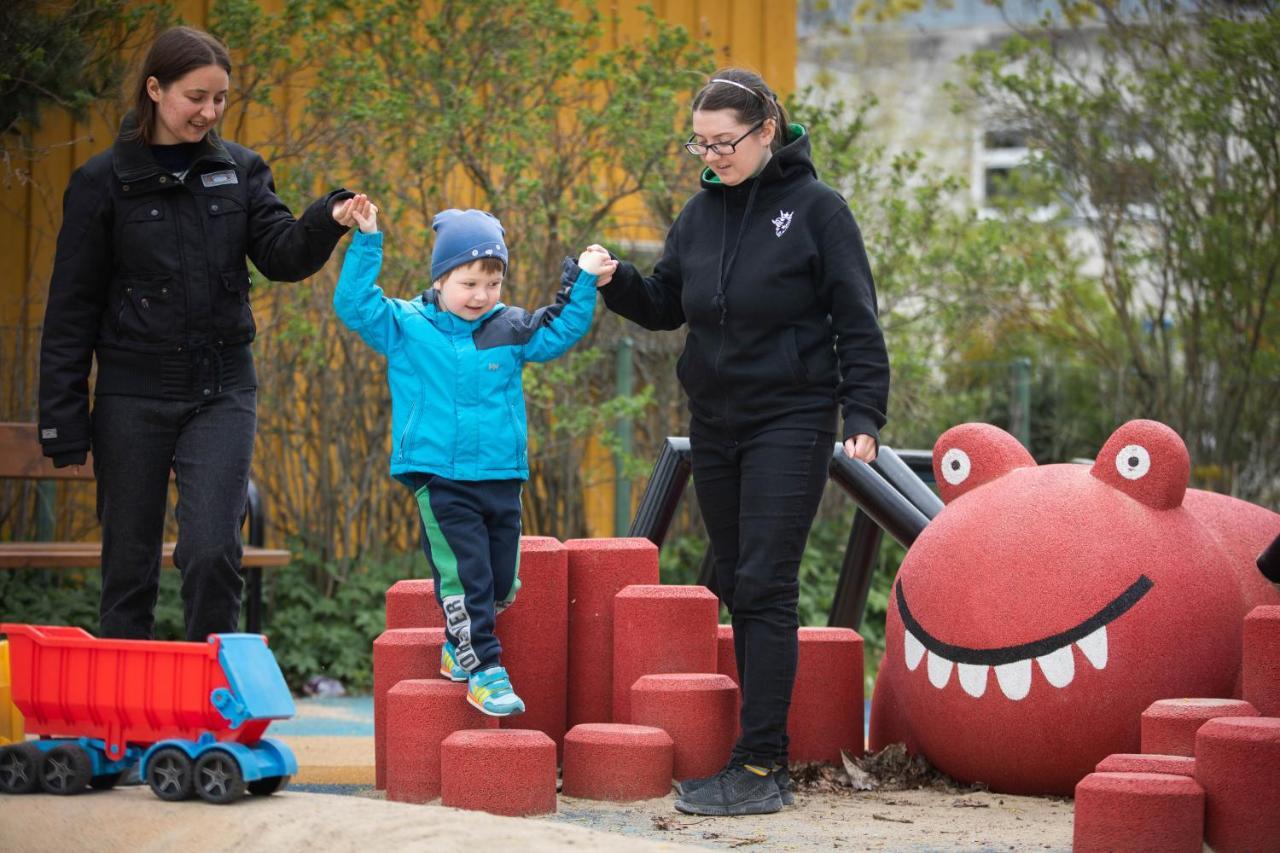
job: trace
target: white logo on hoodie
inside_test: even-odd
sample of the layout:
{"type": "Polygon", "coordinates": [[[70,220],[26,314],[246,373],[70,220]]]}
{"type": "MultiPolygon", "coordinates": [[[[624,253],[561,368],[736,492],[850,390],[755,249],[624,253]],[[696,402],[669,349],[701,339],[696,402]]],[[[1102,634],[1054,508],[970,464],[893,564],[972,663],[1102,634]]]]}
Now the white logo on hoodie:
{"type": "Polygon", "coordinates": [[[780,210],[778,217],[771,220],[775,227],[775,235],[780,238],[788,229],[792,221],[793,211],[786,211],[780,210]]]}

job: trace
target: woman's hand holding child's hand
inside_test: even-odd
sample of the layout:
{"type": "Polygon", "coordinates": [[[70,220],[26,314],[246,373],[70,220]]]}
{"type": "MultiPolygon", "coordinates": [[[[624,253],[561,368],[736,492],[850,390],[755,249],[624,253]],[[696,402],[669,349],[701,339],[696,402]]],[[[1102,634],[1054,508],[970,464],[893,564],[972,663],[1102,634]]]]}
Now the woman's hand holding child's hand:
{"type": "Polygon", "coordinates": [[[377,206],[371,202],[365,194],[358,194],[350,200],[347,212],[358,226],[361,232],[368,234],[376,233],[378,229],[377,224],[377,206]]]}
{"type": "Polygon", "coordinates": [[[578,264],[581,269],[597,276],[596,287],[602,287],[609,283],[618,264],[603,247],[597,244],[591,244],[579,257],[578,264]]]}
{"type": "Polygon", "coordinates": [[[333,204],[331,211],[333,219],[340,225],[347,228],[351,227],[355,224],[349,212],[352,196],[341,200],[333,204]]]}

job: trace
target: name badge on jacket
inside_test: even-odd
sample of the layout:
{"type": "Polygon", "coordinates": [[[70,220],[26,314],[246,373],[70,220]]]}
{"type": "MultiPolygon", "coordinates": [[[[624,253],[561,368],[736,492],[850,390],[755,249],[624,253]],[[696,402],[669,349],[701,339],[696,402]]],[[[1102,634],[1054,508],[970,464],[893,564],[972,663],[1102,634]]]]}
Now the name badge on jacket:
{"type": "Polygon", "coordinates": [[[201,175],[201,181],[205,187],[214,187],[237,184],[238,180],[237,173],[233,170],[224,170],[222,171],[210,172],[201,175]]]}

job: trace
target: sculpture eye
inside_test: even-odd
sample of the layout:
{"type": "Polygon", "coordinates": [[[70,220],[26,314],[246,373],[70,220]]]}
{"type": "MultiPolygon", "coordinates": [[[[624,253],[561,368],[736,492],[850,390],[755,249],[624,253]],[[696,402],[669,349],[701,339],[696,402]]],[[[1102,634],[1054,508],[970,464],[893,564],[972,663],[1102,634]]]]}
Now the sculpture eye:
{"type": "Polygon", "coordinates": [[[1117,455],[1115,461],[1116,469],[1123,478],[1130,480],[1138,480],[1149,472],[1151,465],[1150,455],[1147,449],[1140,445],[1130,444],[1122,448],[1117,455]]]}
{"type": "Polygon", "coordinates": [[[968,454],[958,448],[952,448],[944,454],[941,466],[941,471],[946,481],[952,485],[959,485],[967,479],[971,470],[971,462],[968,454]]]}

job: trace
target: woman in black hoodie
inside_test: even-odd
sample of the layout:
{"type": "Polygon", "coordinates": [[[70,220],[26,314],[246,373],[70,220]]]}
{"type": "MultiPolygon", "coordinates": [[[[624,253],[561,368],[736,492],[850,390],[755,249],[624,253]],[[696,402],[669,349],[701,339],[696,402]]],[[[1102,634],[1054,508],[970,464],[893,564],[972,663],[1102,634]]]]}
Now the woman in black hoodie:
{"type": "Polygon", "coordinates": [[[39,430],[43,451],[57,467],[83,464],[92,446],[103,540],[100,632],[106,638],[152,637],[170,470],[176,474],[178,537],[173,559],[181,574],[187,639],[202,642],[208,633],[236,631],[242,591],[240,532],[256,423],[256,379],[250,345],[256,331],[250,305],[248,259],[270,280],[296,281],[319,271],[350,224],[348,192],[339,189],[315,201],[297,220],[276,194],[270,170],[258,153],[220,138],[216,131],[229,92],[231,64],[225,47],[208,33],[178,26],[163,32],[148,50],[129,111],[112,148],[91,158],[73,174],[67,187],[44,323],[39,384],[39,430]],[[90,367],[97,360],[92,417],[89,396],[90,367]]]}
{"type": "Polygon", "coordinates": [[[726,768],[713,777],[681,782],[676,807],[684,812],[711,815],[769,813],[791,801],[787,771],[787,721],[798,653],[798,566],[824,488],[838,424],[845,454],[871,463],[886,416],[889,368],[871,273],[857,225],[844,198],[816,178],[805,128],[789,122],[775,95],[758,75],[737,68],[717,71],[692,102],[693,134],[684,147],[703,161],[702,190],[690,199],[667,234],[663,255],[648,277],[624,261],[601,293],[608,308],[650,330],[689,328],[676,372],[689,398],[693,482],[711,543],[718,593],[731,614],[742,697],[741,734],[726,768]]]}

